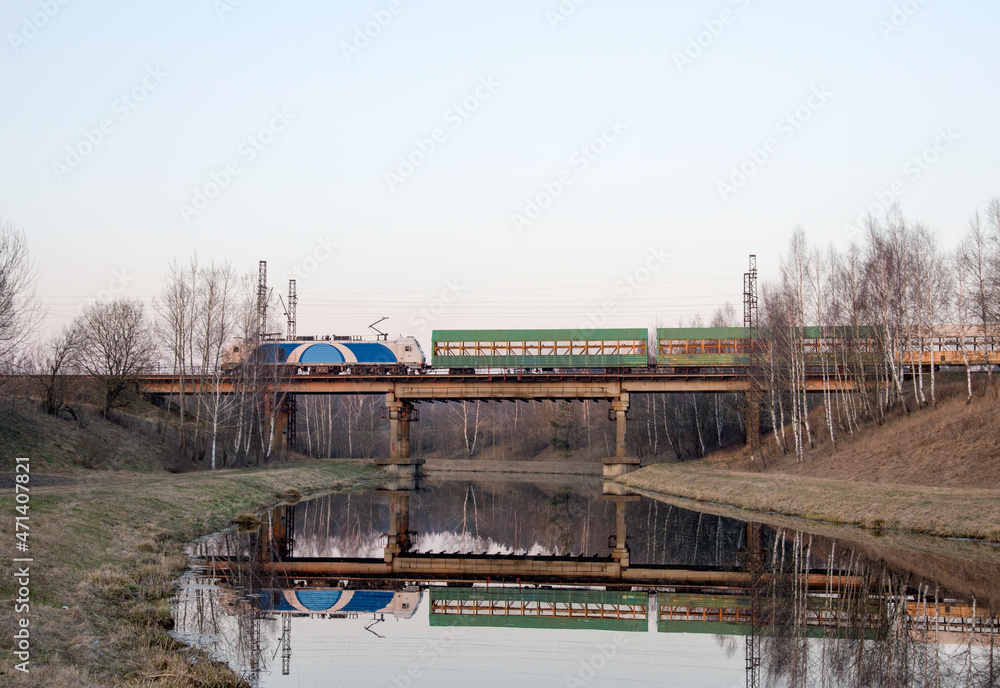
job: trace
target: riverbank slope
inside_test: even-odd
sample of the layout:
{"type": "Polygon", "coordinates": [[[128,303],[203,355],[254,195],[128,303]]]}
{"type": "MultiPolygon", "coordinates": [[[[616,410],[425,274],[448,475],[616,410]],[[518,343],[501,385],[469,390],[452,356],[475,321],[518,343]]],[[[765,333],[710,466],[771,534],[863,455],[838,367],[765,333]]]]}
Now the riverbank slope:
{"type": "MultiPolygon", "coordinates": [[[[10,651],[0,654],[0,684],[57,688],[100,686],[246,686],[228,667],[213,663],[167,634],[172,625],[170,602],[176,580],[188,565],[183,547],[193,539],[226,527],[240,512],[253,512],[290,496],[328,487],[346,489],[377,483],[384,476],[369,463],[357,461],[310,461],[278,468],[225,470],[174,475],[82,470],[60,472],[59,481],[43,484],[29,483],[27,551],[17,556],[30,558],[30,612],[16,616],[30,619],[30,674],[21,673],[13,667],[20,660],[10,651]]],[[[17,593],[11,556],[0,560],[0,596],[8,610],[13,610],[17,593]]],[[[11,552],[16,542],[13,518],[0,519],[0,536],[11,552]]],[[[15,514],[15,489],[0,489],[0,513],[15,514]]],[[[12,638],[16,630],[15,613],[0,614],[0,636],[12,638]]]]}
{"type": "Polygon", "coordinates": [[[816,439],[816,448],[806,452],[804,463],[797,463],[792,455],[778,455],[773,437],[764,438],[770,455],[765,455],[766,467],[748,461],[744,451],[720,453],[703,460],[677,464],[654,464],[622,478],[623,483],[647,491],[761,511],[772,511],[811,519],[863,526],[879,530],[900,529],[935,535],[976,538],[1000,542],[1000,425],[997,418],[998,401],[992,390],[968,403],[957,393],[942,401],[937,409],[917,409],[889,420],[883,426],[870,426],[853,438],[848,435],[838,437],[836,448],[823,432],[816,439]]]}

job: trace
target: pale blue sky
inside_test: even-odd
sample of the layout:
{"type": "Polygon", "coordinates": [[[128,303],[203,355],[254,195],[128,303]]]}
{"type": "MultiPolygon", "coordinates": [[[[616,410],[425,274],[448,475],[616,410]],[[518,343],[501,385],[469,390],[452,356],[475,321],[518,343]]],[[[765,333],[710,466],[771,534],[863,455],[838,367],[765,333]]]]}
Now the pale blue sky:
{"type": "Polygon", "coordinates": [[[165,262],[173,255],[229,259],[242,271],[267,258],[274,290],[285,292],[284,273],[307,260],[324,240],[339,246],[299,284],[300,333],[357,332],[382,315],[390,315],[389,332],[412,333],[428,344],[430,327],[575,327],[605,310],[608,325],[641,326],[711,311],[728,298],[738,307],[747,253],[757,252],[763,276],[772,275],[792,229],[800,223],[817,243],[847,247],[846,223],[900,179],[905,213],[936,228],[950,246],[973,212],[1000,192],[1000,134],[997,129],[1000,5],[982,0],[908,2],[916,11],[886,36],[878,23],[892,21],[894,2],[850,0],[835,3],[729,0],[698,3],[588,0],[553,28],[559,0],[486,2],[242,2],[220,17],[221,0],[69,2],[47,19],[43,1],[13,0],[0,9],[0,70],[6,105],[0,112],[0,213],[25,231],[41,271],[39,293],[50,306],[49,327],[62,323],[125,271],[124,295],[147,298],[158,291],[165,262]],[[517,232],[512,217],[564,172],[572,179],[538,218],[517,232]],[[184,219],[181,207],[231,162],[241,170],[203,211],[184,219]],[[438,130],[439,143],[411,175],[391,189],[385,176],[438,130]],[[771,145],[767,160],[733,193],[718,189],[753,150],[771,145]],[[343,47],[379,11],[393,19],[348,62],[343,47]],[[105,120],[110,133],[72,169],[57,172],[54,163],[67,164],[67,146],[87,152],[86,133],[105,120]],[[675,59],[725,12],[727,21],[683,70],[675,59]],[[627,278],[647,279],[641,266],[661,247],[672,255],[638,291],[624,286],[627,278]],[[249,138],[271,124],[280,129],[249,158],[249,138]],[[922,171],[906,163],[936,143],[939,149],[922,171]],[[797,108],[809,119],[794,129],[778,121],[797,108]],[[476,110],[463,119],[449,109],[467,99],[476,110]],[[144,101],[129,108],[119,96],[135,88],[144,101]],[[612,119],[624,130],[592,144],[612,119]],[[435,300],[456,277],[458,296],[435,300]],[[591,145],[586,170],[578,149],[591,145]]]}

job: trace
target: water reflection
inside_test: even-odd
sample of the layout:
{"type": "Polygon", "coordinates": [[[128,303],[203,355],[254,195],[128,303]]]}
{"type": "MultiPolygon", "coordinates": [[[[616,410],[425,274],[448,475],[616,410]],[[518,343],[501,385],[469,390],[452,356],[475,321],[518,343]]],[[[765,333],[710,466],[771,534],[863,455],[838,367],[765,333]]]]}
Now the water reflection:
{"type": "Polygon", "coordinates": [[[571,484],[439,482],[420,489],[402,484],[370,493],[332,494],[271,510],[258,532],[227,532],[197,545],[198,566],[187,576],[174,613],[180,637],[209,649],[261,686],[350,685],[467,685],[471,679],[488,684],[563,685],[674,684],[698,686],[895,686],[1000,685],[997,618],[991,602],[949,587],[949,580],[924,578],[872,554],[872,548],[822,535],[692,511],[590,482],[571,484]]]}

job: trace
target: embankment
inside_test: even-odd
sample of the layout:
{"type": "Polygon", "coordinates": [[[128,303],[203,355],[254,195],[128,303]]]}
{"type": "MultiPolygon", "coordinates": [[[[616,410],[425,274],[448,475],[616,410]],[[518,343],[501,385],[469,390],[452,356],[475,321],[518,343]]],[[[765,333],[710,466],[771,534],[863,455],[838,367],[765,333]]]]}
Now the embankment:
{"type": "MultiPolygon", "coordinates": [[[[10,651],[0,654],[0,684],[53,688],[113,685],[144,686],[246,686],[229,668],[216,664],[167,635],[172,623],[170,604],[176,581],[188,564],[183,547],[194,538],[225,528],[240,511],[255,511],[280,500],[282,493],[290,488],[302,493],[321,488],[348,488],[376,482],[383,477],[372,465],[356,461],[312,461],[273,469],[228,470],[177,475],[79,471],[63,474],[63,481],[45,485],[28,483],[30,497],[28,551],[19,556],[32,558],[30,586],[30,674],[15,672],[16,657],[10,651]]],[[[0,489],[0,539],[14,547],[14,489],[0,489]]],[[[11,610],[16,596],[11,559],[0,559],[0,596],[11,610]]],[[[15,614],[0,614],[0,635],[11,639],[15,631],[15,614]]]]}
{"type": "Polygon", "coordinates": [[[933,535],[974,538],[1000,542],[1000,425],[997,421],[997,399],[992,390],[968,404],[958,395],[946,399],[937,409],[923,408],[893,418],[881,426],[868,426],[853,439],[843,432],[835,448],[826,435],[816,438],[817,447],[806,452],[804,462],[799,463],[790,455],[776,457],[774,438],[764,438],[771,448],[766,469],[748,463],[743,452],[721,454],[696,462],[651,465],[623,478],[624,483],[647,491],[760,511],[771,511],[806,518],[884,530],[898,529],[933,535]]]}

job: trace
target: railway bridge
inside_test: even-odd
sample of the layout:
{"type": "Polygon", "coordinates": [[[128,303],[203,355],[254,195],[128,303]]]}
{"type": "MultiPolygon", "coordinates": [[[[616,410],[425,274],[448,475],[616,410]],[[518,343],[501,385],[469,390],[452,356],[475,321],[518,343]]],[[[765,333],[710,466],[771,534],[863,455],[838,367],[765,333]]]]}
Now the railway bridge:
{"type": "MultiPolygon", "coordinates": [[[[609,419],[616,423],[616,456],[605,459],[605,477],[613,477],[637,467],[639,459],[627,457],[625,437],[631,394],[640,393],[747,392],[753,388],[754,382],[748,373],[733,369],[728,372],[674,372],[658,369],[613,374],[601,371],[546,373],[526,372],[520,369],[491,372],[459,373],[437,370],[415,374],[327,374],[293,375],[269,380],[262,391],[271,398],[286,399],[296,395],[385,395],[383,417],[390,423],[390,456],[378,463],[397,472],[419,471],[420,461],[410,461],[410,424],[420,419],[416,403],[439,401],[605,400],[609,402],[609,419]]],[[[211,390],[224,394],[237,393],[246,386],[238,377],[218,381],[197,375],[148,375],[138,379],[143,394],[174,395],[179,393],[182,381],[187,394],[211,390]]],[[[854,388],[852,381],[829,379],[816,375],[806,380],[807,389],[841,391],[854,388]]],[[[283,404],[275,431],[287,442],[289,419],[288,404],[283,404]]]]}

